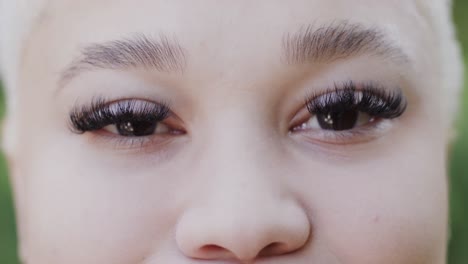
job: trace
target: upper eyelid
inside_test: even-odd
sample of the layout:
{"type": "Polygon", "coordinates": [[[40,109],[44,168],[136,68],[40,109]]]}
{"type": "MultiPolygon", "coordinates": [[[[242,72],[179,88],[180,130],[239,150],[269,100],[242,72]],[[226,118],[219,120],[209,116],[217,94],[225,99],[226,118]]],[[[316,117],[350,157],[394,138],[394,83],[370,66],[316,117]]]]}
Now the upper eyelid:
{"type": "Polygon", "coordinates": [[[353,90],[358,91],[365,91],[363,90],[370,91],[378,95],[383,95],[391,93],[394,94],[399,94],[403,95],[402,89],[398,87],[394,89],[390,89],[386,86],[378,82],[368,81],[364,81],[356,82],[352,80],[347,80],[349,81],[344,81],[339,83],[335,82],[331,87],[325,89],[318,92],[313,92],[306,97],[306,102],[327,94],[335,93],[339,93],[345,91],[353,90]]]}
{"type": "Polygon", "coordinates": [[[380,98],[384,99],[393,96],[400,97],[405,100],[405,96],[402,89],[398,88],[390,89],[380,84],[372,82],[367,82],[359,84],[352,81],[348,81],[340,84],[335,83],[332,88],[328,88],[319,92],[315,92],[310,94],[306,97],[305,103],[307,104],[309,102],[328,95],[335,94],[340,94],[354,92],[363,92],[369,95],[373,95],[380,98]]]}
{"type": "Polygon", "coordinates": [[[87,131],[93,131],[99,129],[116,121],[124,115],[140,115],[144,118],[149,118],[157,120],[163,120],[169,116],[171,112],[167,103],[157,103],[149,100],[131,99],[123,99],[110,101],[110,102],[100,97],[92,99],[91,104],[79,106],[75,106],[70,113],[70,123],[72,130],[83,133],[87,131]],[[137,102],[141,103],[145,106],[139,109],[135,107],[137,102]],[[116,108],[111,109],[112,105],[116,105],[116,108]]]}
{"type": "Polygon", "coordinates": [[[125,104],[129,105],[139,103],[143,104],[147,107],[151,105],[158,106],[170,110],[170,106],[168,102],[158,102],[146,99],[134,98],[125,98],[110,100],[108,100],[103,97],[98,96],[93,98],[90,103],[86,104],[76,104],[70,112],[70,116],[71,114],[80,112],[83,113],[89,113],[95,111],[103,110],[108,109],[113,105],[122,106],[125,104]]]}
{"type": "Polygon", "coordinates": [[[330,111],[329,107],[354,104],[357,107],[375,108],[373,110],[378,114],[385,118],[393,118],[398,116],[405,112],[407,105],[407,100],[401,89],[389,89],[375,83],[367,83],[358,85],[350,81],[339,85],[337,83],[333,89],[328,89],[323,92],[317,93],[307,97],[306,102],[305,102],[309,112],[324,111],[330,111]],[[359,102],[355,102],[356,91],[361,93],[361,97],[359,102]],[[333,103],[337,103],[339,105],[334,105],[333,103]]]}
{"type": "MultiPolygon", "coordinates": [[[[132,107],[132,114],[136,112],[144,112],[149,105],[154,106],[160,110],[158,111],[164,111],[168,113],[172,113],[169,103],[162,101],[158,102],[147,98],[123,98],[111,100],[106,99],[100,96],[92,98],[91,103],[81,105],[77,104],[70,113],[70,119],[72,120],[72,127],[77,127],[76,122],[73,122],[73,119],[77,120],[85,118],[102,111],[111,112],[108,108],[112,105],[117,105],[121,108],[128,108],[133,103],[138,102],[144,106],[143,108],[137,108],[137,111],[132,107]]],[[[373,82],[365,82],[355,83],[351,81],[348,81],[341,84],[335,83],[333,88],[329,88],[306,97],[304,105],[309,108],[312,102],[318,98],[330,94],[338,94],[351,91],[367,91],[368,94],[372,94],[379,99],[379,96],[383,98],[394,96],[404,98],[401,89],[389,89],[380,84],[373,82]]],[[[405,110],[406,105],[400,107],[403,108],[401,112],[405,110]]],[[[122,109],[120,109],[120,113],[123,113],[122,109]]],[[[402,104],[406,104],[404,100],[402,104]]]]}

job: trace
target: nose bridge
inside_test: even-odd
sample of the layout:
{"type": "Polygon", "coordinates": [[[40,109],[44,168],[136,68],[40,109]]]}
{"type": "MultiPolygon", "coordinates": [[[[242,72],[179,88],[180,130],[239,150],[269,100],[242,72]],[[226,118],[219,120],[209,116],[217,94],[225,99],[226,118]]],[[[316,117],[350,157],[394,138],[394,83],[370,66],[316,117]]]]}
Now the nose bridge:
{"type": "Polygon", "coordinates": [[[258,129],[262,126],[249,125],[236,115],[231,116],[227,115],[225,120],[213,127],[203,146],[204,150],[199,157],[199,170],[197,174],[203,182],[199,197],[195,197],[179,221],[177,229],[177,241],[181,249],[187,256],[204,259],[234,259],[248,262],[259,256],[281,255],[299,249],[307,240],[310,229],[307,215],[284,186],[281,182],[281,165],[280,160],[276,158],[275,149],[270,138],[265,138],[267,134],[258,129]]]}
{"type": "Polygon", "coordinates": [[[227,149],[219,148],[207,162],[203,175],[206,177],[207,186],[206,193],[203,202],[212,214],[220,218],[227,218],[222,220],[227,225],[232,225],[232,230],[240,231],[243,235],[252,234],[249,229],[262,228],[257,224],[262,224],[263,218],[274,218],[275,206],[279,206],[287,192],[281,188],[279,173],[279,169],[268,163],[271,158],[271,154],[261,147],[250,145],[246,142],[236,144],[233,142],[226,146],[227,149]]]}
{"type": "Polygon", "coordinates": [[[207,177],[207,181],[215,185],[211,190],[222,192],[221,196],[227,199],[230,191],[236,195],[243,194],[242,199],[252,199],[251,195],[255,195],[257,200],[261,196],[271,196],[273,192],[278,192],[277,188],[274,187],[279,180],[278,175],[281,169],[280,160],[276,154],[276,144],[269,132],[263,130],[261,125],[249,118],[242,119],[240,115],[225,115],[224,121],[214,126],[202,147],[204,150],[200,158],[200,164],[203,177],[207,177]]]}
{"type": "Polygon", "coordinates": [[[246,104],[242,107],[224,107],[225,109],[212,118],[207,130],[200,146],[203,150],[205,159],[210,159],[210,167],[212,167],[214,162],[225,167],[231,167],[234,169],[242,164],[244,169],[251,168],[249,169],[259,168],[273,159],[273,155],[278,143],[274,139],[274,131],[261,116],[260,110],[255,108],[252,103],[246,104]]]}
{"type": "Polygon", "coordinates": [[[272,167],[273,160],[275,160],[273,146],[269,146],[265,143],[268,139],[262,138],[262,133],[258,128],[253,125],[248,125],[246,121],[240,120],[238,116],[232,116],[226,115],[224,121],[219,124],[212,129],[210,134],[202,147],[203,151],[199,158],[200,176],[206,183],[208,199],[212,202],[223,203],[224,207],[229,206],[233,210],[240,205],[246,208],[247,204],[258,203],[254,200],[270,200],[272,195],[278,195],[278,191],[275,185],[275,180],[277,180],[272,167]]]}

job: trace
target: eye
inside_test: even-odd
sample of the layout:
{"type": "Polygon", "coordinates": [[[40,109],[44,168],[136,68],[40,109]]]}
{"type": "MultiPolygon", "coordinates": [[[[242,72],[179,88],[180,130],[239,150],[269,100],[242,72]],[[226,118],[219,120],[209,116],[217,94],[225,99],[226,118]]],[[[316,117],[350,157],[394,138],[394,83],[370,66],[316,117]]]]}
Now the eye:
{"type": "Polygon", "coordinates": [[[375,118],[366,113],[355,110],[347,110],[340,112],[330,112],[325,114],[321,113],[313,115],[305,122],[301,125],[301,129],[318,129],[338,131],[350,130],[367,124],[375,121],[375,118]]]}
{"type": "Polygon", "coordinates": [[[167,125],[161,122],[153,121],[127,121],[119,123],[110,125],[103,128],[103,130],[114,134],[126,137],[135,137],[148,136],[156,134],[168,134],[171,130],[167,125]]]}
{"type": "Polygon", "coordinates": [[[403,114],[406,108],[406,101],[400,89],[389,89],[371,84],[358,86],[351,82],[342,85],[313,96],[306,100],[305,107],[298,112],[293,119],[290,131],[294,133],[298,133],[303,132],[314,139],[319,141],[334,142],[346,140],[353,141],[357,137],[375,136],[379,124],[384,122],[387,119],[393,119],[398,117],[403,114]]]}
{"type": "Polygon", "coordinates": [[[70,120],[72,127],[72,131],[79,134],[88,134],[94,138],[104,139],[114,143],[118,148],[137,149],[152,147],[156,149],[165,142],[169,142],[175,136],[185,134],[183,129],[181,120],[172,113],[166,104],[137,99],[124,99],[109,102],[99,98],[92,101],[90,105],[75,107],[70,114],[70,120]]]}

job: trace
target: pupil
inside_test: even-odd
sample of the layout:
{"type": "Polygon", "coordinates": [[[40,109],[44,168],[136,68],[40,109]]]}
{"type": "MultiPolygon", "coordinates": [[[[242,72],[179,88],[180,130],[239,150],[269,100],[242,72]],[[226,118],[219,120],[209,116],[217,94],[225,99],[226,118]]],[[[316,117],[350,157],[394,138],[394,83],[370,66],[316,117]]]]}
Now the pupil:
{"type": "Polygon", "coordinates": [[[126,122],[117,124],[117,129],[120,135],[125,136],[143,136],[152,135],[155,131],[157,124],[156,122],[144,121],[140,121],[136,122],[126,122]]]}
{"type": "Polygon", "coordinates": [[[323,114],[317,114],[317,119],[319,124],[322,129],[339,131],[348,130],[354,128],[357,122],[359,113],[358,111],[349,110],[351,111],[335,112],[331,112],[323,114]]]}

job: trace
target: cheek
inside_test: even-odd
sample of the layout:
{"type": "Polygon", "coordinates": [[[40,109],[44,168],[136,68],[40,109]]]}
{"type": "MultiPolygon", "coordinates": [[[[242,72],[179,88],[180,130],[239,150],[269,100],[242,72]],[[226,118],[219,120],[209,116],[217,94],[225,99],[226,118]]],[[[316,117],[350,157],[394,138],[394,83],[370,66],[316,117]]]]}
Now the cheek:
{"type": "Polygon", "coordinates": [[[178,208],[173,182],[168,180],[166,169],[150,169],[139,166],[130,166],[99,156],[65,140],[61,141],[59,137],[55,137],[53,142],[48,142],[47,146],[37,146],[24,153],[29,153],[23,174],[27,179],[27,220],[27,237],[30,257],[39,263],[137,263],[155,247],[159,248],[172,237],[172,228],[178,208]],[[63,145],[69,146],[65,152],[63,145]]]}
{"type": "Polygon", "coordinates": [[[445,259],[447,216],[447,186],[443,153],[444,148],[435,144],[429,146],[420,140],[405,144],[398,144],[394,147],[387,146],[385,154],[374,157],[369,156],[359,160],[343,163],[330,164],[318,163],[314,165],[298,166],[305,176],[298,182],[302,183],[294,187],[302,194],[303,200],[311,212],[315,239],[323,242],[334,255],[345,263],[361,264],[366,263],[406,263],[410,264],[423,263],[443,263],[445,259]]]}

